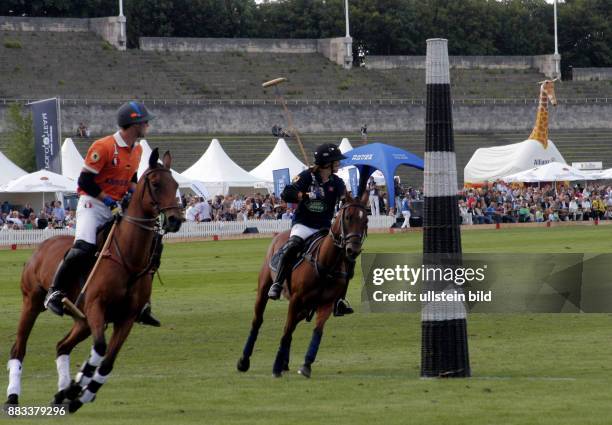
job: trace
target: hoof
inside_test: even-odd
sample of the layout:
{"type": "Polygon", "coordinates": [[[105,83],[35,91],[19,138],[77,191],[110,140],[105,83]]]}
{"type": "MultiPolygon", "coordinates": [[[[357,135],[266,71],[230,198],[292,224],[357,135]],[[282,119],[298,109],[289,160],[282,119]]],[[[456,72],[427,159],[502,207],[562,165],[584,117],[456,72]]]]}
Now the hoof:
{"type": "Polygon", "coordinates": [[[250,359],[248,358],[241,357],[238,361],[236,366],[238,371],[243,372],[245,372],[249,370],[250,364],[250,359]]]}
{"type": "Polygon", "coordinates": [[[81,386],[79,385],[73,380],[70,385],[67,389],[63,390],[65,398],[71,401],[75,400],[78,397],[82,390],[81,386]]]}
{"type": "Polygon", "coordinates": [[[275,378],[281,378],[282,376],[282,372],[273,371],[272,377],[273,376],[275,378]]]}
{"type": "Polygon", "coordinates": [[[6,403],[4,404],[9,405],[18,405],[19,403],[17,394],[9,394],[6,403]]]}
{"type": "Polygon", "coordinates": [[[282,368],[283,372],[286,372],[290,370],[289,365],[289,364],[287,361],[285,364],[284,362],[283,369],[282,368]]]}
{"type": "Polygon", "coordinates": [[[303,365],[298,371],[298,373],[306,378],[310,378],[311,376],[311,367],[308,365],[303,365]]]}
{"type": "Polygon", "coordinates": [[[80,409],[80,408],[83,404],[80,400],[76,399],[77,400],[73,400],[69,403],[68,410],[69,413],[75,413],[76,411],[80,409]]]}
{"type": "Polygon", "coordinates": [[[63,404],[63,403],[66,398],[65,390],[59,390],[54,396],[52,402],[51,400],[51,405],[58,405],[63,404]]]}

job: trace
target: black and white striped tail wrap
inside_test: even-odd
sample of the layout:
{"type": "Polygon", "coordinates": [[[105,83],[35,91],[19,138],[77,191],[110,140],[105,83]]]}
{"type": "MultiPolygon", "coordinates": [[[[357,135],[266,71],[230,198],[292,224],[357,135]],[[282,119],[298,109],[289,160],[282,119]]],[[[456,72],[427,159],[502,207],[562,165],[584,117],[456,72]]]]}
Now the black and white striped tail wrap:
{"type": "MultiPolygon", "coordinates": [[[[424,261],[427,265],[427,258],[437,257],[441,254],[450,254],[455,258],[459,258],[461,253],[460,219],[457,195],[458,191],[452,120],[452,112],[447,39],[428,39],[427,44],[426,69],[427,99],[425,163],[424,176],[424,220],[423,245],[424,261]]],[[[431,302],[422,306],[422,324],[421,377],[465,377],[470,376],[467,335],[466,310],[461,302],[431,302]]]]}

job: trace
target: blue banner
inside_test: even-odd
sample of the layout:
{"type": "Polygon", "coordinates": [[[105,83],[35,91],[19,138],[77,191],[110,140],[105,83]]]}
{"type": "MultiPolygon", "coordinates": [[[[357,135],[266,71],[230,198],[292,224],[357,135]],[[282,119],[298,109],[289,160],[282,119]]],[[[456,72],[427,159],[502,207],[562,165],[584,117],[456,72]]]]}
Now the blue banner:
{"type": "Polygon", "coordinates": [[[44,169],[56,173],[61,174],[61,160],[60,139],[61,135],[60,126],[60,115],[59,100],[54,98],[31,103],[35,144],[36,165],[39,170],[44,169]]]}
{"type": "Polygon", "coordinates": [[[348,169],[349,177],[349,184],[352,196],[354,197],[358,196],[358,189],[359,181],[357,169],[354,167],[348,169]]]}
{"type": "Polygon", "coordinates": [[[290,175],[289,168],[273,170],[274,190],[274,194],[279,197],[286,185],[290,184],[290,175]]]}

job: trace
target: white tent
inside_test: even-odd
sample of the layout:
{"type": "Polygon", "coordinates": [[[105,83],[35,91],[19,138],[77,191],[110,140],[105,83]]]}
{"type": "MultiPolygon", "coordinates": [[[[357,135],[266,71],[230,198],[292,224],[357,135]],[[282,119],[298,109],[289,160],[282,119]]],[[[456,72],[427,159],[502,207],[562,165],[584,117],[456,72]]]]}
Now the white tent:
{"type": "Polygon", "coordinates": [[[597,172],[592,172],[594,180],[595,179],[599,179],[608,180],[612,179],[612,168],[609,169],[601,170],[597,172]]]}
{"type": "Polygon", "coordinates": [[[258,179],[237,165],[225,152],[217,139],[213,139],[210,145],[204,154],[190,167],[181,174],[190,179],[203,182],[211,194],[227,194],[230,187],[254,187],[258,184],[263,183],[262,179],[258,179]]]}
{"type": "Polygon", "coordinates": [[[54,173],[43,169],[39,171],[20,177],[0,187],[0,192],[21,193],[59,192],[76,192],[77,186],[76,181],[59,174],[54,173]]]}
{"type": "Polygon", "coordinates": [[[465,167],[464,172],[464,181],[466,184],[481,183],[489,181],[494,181],[503,177],[523,171],[552,162],[566,163],[562,156],[552,141],[549,140],[546,148],[538,141],[529,139],[519,143],[494,147],[477,149],[470,160],[465,167]]]}
{"type": "Polygon", "coordinates": [[[61,148],[62,166],[62,175],[77,181],[85,161],[78,151],[71,138],[66,138],[61,148]]]}
{"type": "Polygon", "coordinates": [[[32,204],[37,209],[41,209],[45,202],[45,193],[54,193],[50,200],[58,200],[63,201],[63,193],[75,193],[77,188],[77,182],[62,175],[45,170],[41,170],[36,172],[22,176],[0,187],[0,200],[8,200],[14,205],[22,205],[28,203],[32,204]]]}
{"type": "Polygon", "coordinates": [[[545,165],[537,167],[507,176],[501,179],[507,182],[546,182],[565,181],[588,180],[593,178],[591,175],[584,173],[577,169],[567,164],[556,162],[552,162],[545,165]]]}
{"type": "MultiPolygon", "coordinates": [[[[337,174],[344,180],[346,186],[350,191],[349,170],[356,167],[352,166],[348,166],[340,169],[337,174]]],[[[348,139],[349,138],[343,138],[339,146],[340,151],[344,154],[349,151],[353,149],[353,147],[348,139]]],[[[372,175],[377,185],[386,185],[384,176],[380,170],[376,170],[372,175]]],[[[357,171],[357,175],[359,178],[359,171],[357,171]]]]}
{"type": "Polygon", "coordinates": [[[272,152],[256,167],[249,172],[252,175],[256,178],[268,183],[273,183],[273,170],[288,168],[289,170],[290,178],[292,178],[302,171],[306,169],[306,167],[292,152],[287,145],[284,139],[279,138],[272,152]]]}
{"type": "Polygon", "coordinates": [[[12,180],[16,179],[27,174],[28,173],[16,165],[1,152],[0,153],[0,186],[4,185],[8,183],[12,180]]]}
{"type": "MultiPolygon", "coordinates": [[[[209,198],[209,193],[206,187],[200,182],[189,179],[172,169],[171,168],[172,176],[179,185],[179,189],[189,189],[194,192],[197,196],[209,198]]],[[[137,174],[137,177],[140,178],[144,172],[149,168],[149,160],[152,150],[148,143],[144,138],[139,143],[142,149],[142,153],[137,174]]]]}

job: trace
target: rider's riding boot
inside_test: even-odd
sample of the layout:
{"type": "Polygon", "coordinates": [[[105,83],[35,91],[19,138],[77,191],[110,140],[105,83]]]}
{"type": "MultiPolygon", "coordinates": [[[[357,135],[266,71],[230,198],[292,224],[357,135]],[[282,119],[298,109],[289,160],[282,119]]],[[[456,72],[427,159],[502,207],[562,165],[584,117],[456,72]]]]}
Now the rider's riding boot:
{"type": "Polygon", "coordinates": [[[334,316],[338,317],[346,315],[353,314],[354,312],[353,308],[350,305],[348,301],[344,298],[339,298],[334,307],[334,313],[333,311],[334,316]]]}
{"type": "Polygon", "coordinates": [[[140,314],[137,320],[138,323],[155,327],[160,327],[161,325],[160,321],[153,316],[152,314],[150,301],[145,304],[145,305],[140,314]]]}
{"type": "Polygon", "coordinates": [[[78,278],[81,277],[85,269],[91,267],[97,249],[96,245],[88,243],[82,240],[77,240],[61,262],[56,271],[52,284],[44,301],[44,307],[61,316],[64,314],[62,299],[66,296],[65,292],[68,286],[78,278]]]}
{"type": "Polygon", "coordinates": [[[282,291],[282,285],[288,274],[291,273],[292,268],[295,257],[303,247],[304,241],[301,237],[295,235],[290,237],[286,243],[281,248],[282,257],[279,264],[276,278],[268,293],[268,297],[273,300],[279,299],[282,291]]]}

